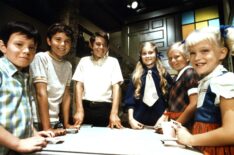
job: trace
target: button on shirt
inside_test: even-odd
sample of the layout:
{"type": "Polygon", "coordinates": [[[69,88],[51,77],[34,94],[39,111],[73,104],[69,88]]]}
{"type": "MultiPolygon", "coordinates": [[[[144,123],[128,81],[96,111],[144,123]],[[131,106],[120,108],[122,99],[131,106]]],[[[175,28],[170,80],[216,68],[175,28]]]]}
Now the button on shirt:
{"type": "MultiPolygon", "coordinates": [[[[28,75],[25,74],[17,70],[17,69],[9,60],[4,57],[3,57],[1,58],[0,59],[0,91],[0,125],[15,136],[21,139],[24,138],[31,137],[32,135],[32,118],[30,101],[29,100],[28,85],[27,80],[28,82],[28,75]]],[[[8,149],[0,145],[0,154],[6,154],[8,150],[8,149]]]]}

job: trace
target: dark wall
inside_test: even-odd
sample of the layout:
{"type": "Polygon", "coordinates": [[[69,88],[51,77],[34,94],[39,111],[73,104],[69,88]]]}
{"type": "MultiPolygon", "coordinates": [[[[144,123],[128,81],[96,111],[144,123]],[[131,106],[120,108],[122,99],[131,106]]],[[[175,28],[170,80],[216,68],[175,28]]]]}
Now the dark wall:
{"type": "Polygon", "coordinates": [[[48,26],[42,23],[34,18],[31,17],[23,13],[16,9],[15,9],[0,1],[0,28],[5,24],[9,22],[10,21],[23,21],[28,22],[34,25],[39,31],[41,35],[42,39],[42,43],[41,47],[42,49],[46,49],[46,42],[45,38],[48,26]]]}

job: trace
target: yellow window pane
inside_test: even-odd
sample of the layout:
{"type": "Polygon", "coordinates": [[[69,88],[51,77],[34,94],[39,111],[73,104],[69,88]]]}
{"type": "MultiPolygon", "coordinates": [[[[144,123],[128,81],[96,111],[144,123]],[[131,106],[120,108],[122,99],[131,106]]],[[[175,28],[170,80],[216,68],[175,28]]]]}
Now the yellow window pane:
{"type": "Polygon", "coordinates": [[[219,17],[218,8],[217,6],[210,6],[212,7],[208,7],[200,9],[195,10],[195,21],[197,22],[211,19],[216,18],[218,18],[219,17]]]}
{"type": "Polygon", "coordinates": [[[190,25],[186,25],[182,26],[182,36],[184,40],[189,34],[190,33],[195,30],[195,25],[193,24],[188,24],[190,25]]]}
{"type": "Polygon", "coordinates": [[[202,22],[196,23],[196,29],[205,28],[203,27],[208,27],[208,22],[206,21],[204,22],[202,22]]]}

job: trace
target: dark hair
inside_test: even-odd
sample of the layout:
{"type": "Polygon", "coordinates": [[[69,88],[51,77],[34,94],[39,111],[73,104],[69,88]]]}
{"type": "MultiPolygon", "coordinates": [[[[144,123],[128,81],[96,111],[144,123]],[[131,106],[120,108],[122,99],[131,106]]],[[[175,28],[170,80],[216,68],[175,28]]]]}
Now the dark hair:
{"type": "Polygon", "coordinates": [[[74,40],[73,31],[70,26],[67,25],[62,23],[56,23],[52,25],[48,28],[47,32],[47,36],[50,40],[52,37],[52,36],[59,32],[62,32],[66,34],[72,41],[74,40]]]}
{"type": "Polygon", "coordinates": [[[0,38],[6,45],[9,40],[10,36],[14,33],[19,33],[27,36],[27,38],[32,39],[33,39],[35,43],[39,46],[41,43],[41,38],[39,33],[37,29],[32,25],[26,22],[20,21],[12,21],[3,26],[1,30],[0,31],[0,38]]]}
{"type": "Polygon", "coordinates": [[[95,32],[90,38],[90,42],[92,46],[94,42],[96,38],[96,37],[100,37],[104,38],[104,39],[106,42],[107,46],[109,46],[109,38],[107,34],[108,33],[102,32],[95,32]]]}

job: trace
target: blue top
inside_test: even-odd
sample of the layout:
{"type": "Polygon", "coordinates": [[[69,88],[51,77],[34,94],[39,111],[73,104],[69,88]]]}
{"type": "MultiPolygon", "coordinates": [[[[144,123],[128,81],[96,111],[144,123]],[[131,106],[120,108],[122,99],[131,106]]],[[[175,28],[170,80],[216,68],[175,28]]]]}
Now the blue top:
{"type": "Polygon", "coordinates": [[[234,79],[234,75],[232,72],[228,72],[222,65],[217,66],[214,71],[199,81],[198,92],[199,90],[198,96],[197,109],[195,113],[195,121],[197,122],[210,123],[220,124],[220,126],[222,122],[220,108],[220,97],[222,97],[226,99],[234,98],[234,81],[231,79],[234,79]]]}
{"type": "Polygon", "coordinates": [[[202,107],[197,108],[195,115],[195,121],[198,122],[214,123],[221,124],[221,114],[219,106],[215,106],[214,104],[215,102],[216,94],[212,92],[210,87],[209,85],[205,96],[205,98],[202,107]]]}
{"type": "MultiPolygon", "coordinates": [[[[129,108],[133,108],[134,110],[133,117],[138,121],[144,124],[145,125],[151,125],[149,126],[155,125],[158,119],[163,113],[167,106],[167,102],[168,96],[163,96],[162,90],[160,84],[160,77],[158,71],[155,67],[151,68],[153,78],[157,92],[159,98],[154,105],[150,107],[147,105],[142,101],[144,93],[145,83],[146,77],[148,70],[147,68],[144,68],[144,71],[142,77],[141,76],[142,85],[140,93],[141,94],[139,99],[134,98],[135,87],[132,80],[130,82],[127,89],[124,99],[124,108],[129,109],[129,108]]],[[[169,90],[169,87],[173,81],[170,75],[167,72],[166,79],[169,85],[167,86],[169,90]]]]}

